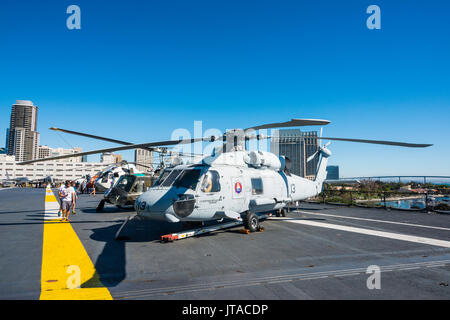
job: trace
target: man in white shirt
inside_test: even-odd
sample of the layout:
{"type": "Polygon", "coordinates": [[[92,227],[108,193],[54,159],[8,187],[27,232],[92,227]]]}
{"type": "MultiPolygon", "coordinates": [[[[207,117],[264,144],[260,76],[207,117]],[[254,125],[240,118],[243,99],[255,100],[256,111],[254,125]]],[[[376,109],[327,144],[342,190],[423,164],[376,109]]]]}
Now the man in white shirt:
{"type": "Polygon", "coordinates": [[[62,201],[66,196],[67,195],[66,190],[64,183],[62,183],[59,188],[58,191],[59,200],[60,205],[58,213],[58,217],[62,216],[61,215],[62,207],[62,201]]]}
{"type": "Polygon", "coordinates": [[[66,181],[65,186],[66,196],[62,199],[62,203],[63,217],[62,221],[70,221],[68,217],[71,210],[74,208],[76,196],[74,188],[72,187],[71,186],[69,181],[66,181]]]}

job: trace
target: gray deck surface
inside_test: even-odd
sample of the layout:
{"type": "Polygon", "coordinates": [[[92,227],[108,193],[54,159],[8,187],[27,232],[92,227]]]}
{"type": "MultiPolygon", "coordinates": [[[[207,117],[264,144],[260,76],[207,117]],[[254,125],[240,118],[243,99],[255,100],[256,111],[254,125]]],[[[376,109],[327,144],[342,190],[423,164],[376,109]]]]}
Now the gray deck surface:
{"type": "MultiPolygon", "coordinates": [[[[122,240],[114,240],[114,236],[124,220],[135,212],[106,205],[103,213],[96,213],[95,209],[102,196],[79,195],[78,213],[71,217],[73,227],[95,266],[103,285],[107,286],[114,299],[359,299],[450,299],[450,248],[326,228],[293,223],[289,220],[267,220],[263,222],[264,232],[245,234],[239,233],[239,227],[169,243],[159,242],[160,235],[182,230],[182,225],[153,221],[131,221],[121,232],[122,240]],[[366,268],[374,264],[381,268],[381,290],[368,290],[366,283],[367,279],[366,268]]],[[[0,299],[39,299],[43,231],[44,189],[13,189],[0,191],[0,299]]],[[[376,209],[354,208],[302,203],[300,210],[288,213],[289,218],[347,226],[450,241],[450,215],[376,209]]]]}

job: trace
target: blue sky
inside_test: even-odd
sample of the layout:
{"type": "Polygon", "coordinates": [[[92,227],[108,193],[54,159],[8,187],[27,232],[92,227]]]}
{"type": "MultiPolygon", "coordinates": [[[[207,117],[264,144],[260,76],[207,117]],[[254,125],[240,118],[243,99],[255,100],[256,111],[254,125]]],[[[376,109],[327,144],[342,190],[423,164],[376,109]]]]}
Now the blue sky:
{"type": "MultiPolygon", "coordinates": [[[[429,149],[411,149],[337,142],[330,145],[333,155],[329,163],[340,165],[342,176],[403,174],[450,175],[449,127],[450,105],[450,3],[446,1],[319,1],[136,1],[21,1],[3,0],[0,6],[0,144],[4,142],[12,104],[18,99],[31,100],[39,107],[38,130],[41,134],[41,143],[55,147],[81,146],[85,150],[107,147],[113,144],[53,132],[47,129],[52,126],[87,132],[133,142],[143,142],[170,138],[174,129],[185,128],[193,132],[194,120],[202,120],[204,129],[215,128],[223,130],[299,118],[315,118],[332,120],[324,129],[324,136],[393,140],[435,144],[429,149]],[[76,3],[81,9],[81,30],[68,30],[66,7],[76,3]],[[381,30],[368,30],[366,8],[374,3],[381,8],[381,30]]],[[[124,152],[125,156],[132,160],[132,152],[124,152]]]]}

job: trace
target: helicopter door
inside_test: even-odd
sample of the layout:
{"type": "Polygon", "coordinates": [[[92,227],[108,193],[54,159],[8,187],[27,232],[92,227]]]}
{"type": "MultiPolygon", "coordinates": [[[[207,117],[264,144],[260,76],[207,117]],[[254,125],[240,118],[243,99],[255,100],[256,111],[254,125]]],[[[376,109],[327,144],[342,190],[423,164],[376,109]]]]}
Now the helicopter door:
{"type": "Polygon", "coordinates": [[[214,215],[218,211],[224,209],[223,201],[224,199],[221,190],[222,189],[220,176],[218,172],[214,170],[208,170],[204,175],[201,180],[200,189],[197,196],[197,203],[198,211],[202,211],[209,214],[214,215]]]}

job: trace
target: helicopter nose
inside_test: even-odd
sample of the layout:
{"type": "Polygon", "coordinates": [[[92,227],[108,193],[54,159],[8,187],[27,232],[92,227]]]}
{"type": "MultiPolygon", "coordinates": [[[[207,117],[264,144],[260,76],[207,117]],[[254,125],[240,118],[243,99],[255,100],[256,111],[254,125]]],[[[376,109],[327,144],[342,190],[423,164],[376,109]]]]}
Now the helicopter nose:
{"type": "Polygon", "coordinates": [[[171,189],[163,189],[159,190],[152,190],[151,192],[147,192],[138,197],[135,203],[135,209],[138,213],[141,211],[148,211],[157,213],[168,212],[172,211],[172,207],[173,201],[176,197],[176,193],[171,189]]]}

